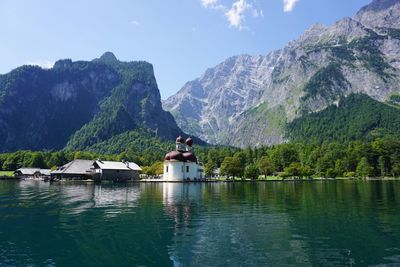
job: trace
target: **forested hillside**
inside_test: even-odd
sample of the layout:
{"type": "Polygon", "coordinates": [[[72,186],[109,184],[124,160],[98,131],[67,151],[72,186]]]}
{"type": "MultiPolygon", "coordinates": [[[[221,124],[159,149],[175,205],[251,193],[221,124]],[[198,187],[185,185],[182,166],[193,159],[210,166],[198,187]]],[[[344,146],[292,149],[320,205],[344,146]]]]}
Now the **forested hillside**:
{"type": "Polygon", "coordinates": [[[344,142],[354,140],[370,140],[376,137],[391,136],[396,137],[400,137],[400,107],[395,104],[389,105],[374,100],[367,95],[359,94],[353,94],[346,98],[342,98],[337,105],[332,105],[322,111],[305,115],[295,120],[287,125],[287,136],[291,141],[313,142],[318,143],[336,141],[344,142]]]}
{"type": "MultiPolygon", "coordinates": [[[[163,140],[174,140],[176,136],[184,134],[179,128],[170,114],[162,109],[160,95],[155,78],[152,65],[146,62],[122,62],[116,59],[112,53],[108,52],[101,57],[92,61],[81,61],[61,60],[56,62],[52,69],[44,69],[34,66],[24,66],[16,69],[5,75],[0,75],[0,151],[4,152],[25,149],[39,150],[48,149],[61,149],[65,147],[76,150],[88,149],[100,142],[105,142],[115,136],[130,132],[143,133],[142,140],[152,134],[163,140]]],[[[124,142],[135,142],[129,139],[124,142]]],[[[108,153],[117,151],[113,149],[108,153]]]]}

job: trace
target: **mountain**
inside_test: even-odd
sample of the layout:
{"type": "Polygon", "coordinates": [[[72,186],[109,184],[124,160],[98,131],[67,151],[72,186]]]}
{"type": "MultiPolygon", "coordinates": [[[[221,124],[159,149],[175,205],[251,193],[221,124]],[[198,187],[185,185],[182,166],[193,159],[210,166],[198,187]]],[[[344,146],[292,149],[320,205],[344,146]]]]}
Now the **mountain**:
{"type": "Polygon", "coordinates": [[[314,25],[296,40],[290,42],[283,48],[265,55],[250,56],[242,55],[232,57],[213,68],[208,69],[202,76],[184,85],[178,93],[163,102],[163,107],[172,113],[180,127],[184,130],[214,144],[224,144],[242,147],[267,144],[277,144],[293,139],[287,130],[288,125],[296,119],[324,110],[350,94],[364,94],[379,102],[387,102],[400,97],[400,0],[376,0],[362,9],[352,18],[344,18],[330,26],[314,25]]]}
{"type": "Polygon", "coordinates": [[[353,140],[366,140],[373,139],[377,137],[391,136],[396,137],[400,136],[400,106],[392,105],[388,105],[375,100],[364,94],[352,94],[339,100],[337,104],[332,105],[322,111],[305,115],[290,122],[287,126],[287,134],[291,140],[304,142],[319,143],[326,141],[336,141],[345,142],[353,140]]]}
{"type": "Polygon", "coordinates": [[[174,140],[176,136],[184,134],[177,125],[172,115],[162,109],[160,95],[154,75],[152,65],[146,62],[120,62],[112,53],[108,52],[93,61],[79,61],[73,62],[69,59],[57,61],[52,69],[45,69],[35,66],[22,66],[4,75],[0,75],[0,151],[13,151],[23,149],[40,150],[45,149],[88,149],[99,143],[106,143],[114,137],[123,134],[127,136],[150,136],[165,140],[174,140]],[[136,135],[128,134],[132,130],[136,135]]]}

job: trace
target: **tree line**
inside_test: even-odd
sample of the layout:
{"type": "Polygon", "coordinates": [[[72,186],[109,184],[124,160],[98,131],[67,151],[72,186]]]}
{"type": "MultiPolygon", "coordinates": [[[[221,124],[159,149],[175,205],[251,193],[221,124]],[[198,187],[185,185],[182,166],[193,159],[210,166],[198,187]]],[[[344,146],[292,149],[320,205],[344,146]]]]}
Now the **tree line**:
{"type": "Polygon", "coordinates": [[[239,149],[235,151],[212,149],[204,152],[205,160],[205,171],[207,176],[215,175],[215,170],[219,168],[219,175],[234,177],[257,178],[261,175],[265,177],[269,175],[274,175],[282,177],[325,177],[329,178],[342,177],[400,177],[400,141],[396,138],[380,138],[372,141],[353,141],[345,143],[334,142],[318,144],[294,143],[283,144],[269,147],[239,149]]]}
{"type": "MultiPolygon", "coordinates": [[[[294,143],[282,144],[268,147],[248,148],[242,149],[230,147],[195,147],[196,155],[204,165],[206,176],[212,176],[217,174],[232,177],[258,178],[272,175],[284,177],[400,177],[400,141],[396,138],[387,137],[368,141],[353,141],[345,143],[335,142],[328,142],[320,144],[294,143]]],[[[22,167],[51,168],[53,169],[75,159],[98,159],[118,161],[126,160],[135,162],[143,168],[143,173],[149,175],[157,175],[162,173],[163,159],[165,153],[174,148],[172,143],[170,148],[149,152],[149,150],[139,151],[128,150],[118,154],[101,154],[92,152],[80,151],[21,151],[0,154],[0,168],[5,171],[13,171],[22,167]]]]}

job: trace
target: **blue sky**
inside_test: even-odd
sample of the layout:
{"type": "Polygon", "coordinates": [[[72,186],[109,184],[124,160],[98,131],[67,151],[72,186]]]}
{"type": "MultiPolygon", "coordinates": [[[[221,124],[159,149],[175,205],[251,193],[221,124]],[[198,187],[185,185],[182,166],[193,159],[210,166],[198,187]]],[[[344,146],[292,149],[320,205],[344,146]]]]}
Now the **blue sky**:
{"type": "Polygon", "coordinates": [[[282,47],[289,41],[296,38],[312,25],[316,23],[331,24],[344,16],[352,16],[371,0],[117,0],[34,0],[1,0],[0,5],[0,73],[7,73],[12,69],[24,64],[37,64],[50,67],[57,59],[69,58],[76,60],[89,60],[99,57],[104,51],[112,51],[119,59],[124,61],[143,60],[149,61],[154,65],[155,73],[163,99],[177,92],[185,83],[198,77],[208,68],[216,65],[228,57],[239,54],[266,54],[271,51],[282,47]]]}

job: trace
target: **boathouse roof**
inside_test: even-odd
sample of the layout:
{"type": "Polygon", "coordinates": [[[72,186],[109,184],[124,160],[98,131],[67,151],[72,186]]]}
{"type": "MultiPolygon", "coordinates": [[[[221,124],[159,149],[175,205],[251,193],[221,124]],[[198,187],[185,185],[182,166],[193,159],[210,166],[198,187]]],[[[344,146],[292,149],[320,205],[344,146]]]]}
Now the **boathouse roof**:
{"type": "Polygon", "coordinates": [[[34,175],[36,173],[40,172],[40,169],[38,168],[20,168],[16,170],[15,173],[19,173],[23,175],[34,175]]]}
{"type": "Polygon", "coordinates": [[[136,163],[130,162],[121,162],[109,161],[105,161],[97,160],[96,163],[99,168],[103,170],[124,170],[128,171],[132,170],[136,171],[140,171],[142,170],[136,163]]]}
{"type": "Polygon", "coordinates": [[[50,172],[53,174],[89,174],[93,172],[94,167],[93,165],[94,161],[92,160],[86,160],[76,159],[62,166],[57,168],[57,170],[50,172]]]}
{"type": "Polygon", "coordinates": [[[50,174],[51,170],[49,169],[31,168],[19,168],[13,173],[21,175],[26,175],[35,176],[33,175],[37,174],[45,176],[50,176],[50,174]]]}
{"type": "Polygon", "coordinates": [[[50,176],[51,170],[52,169],[40,169],[40,173],[45,176],[50,176]]]}

